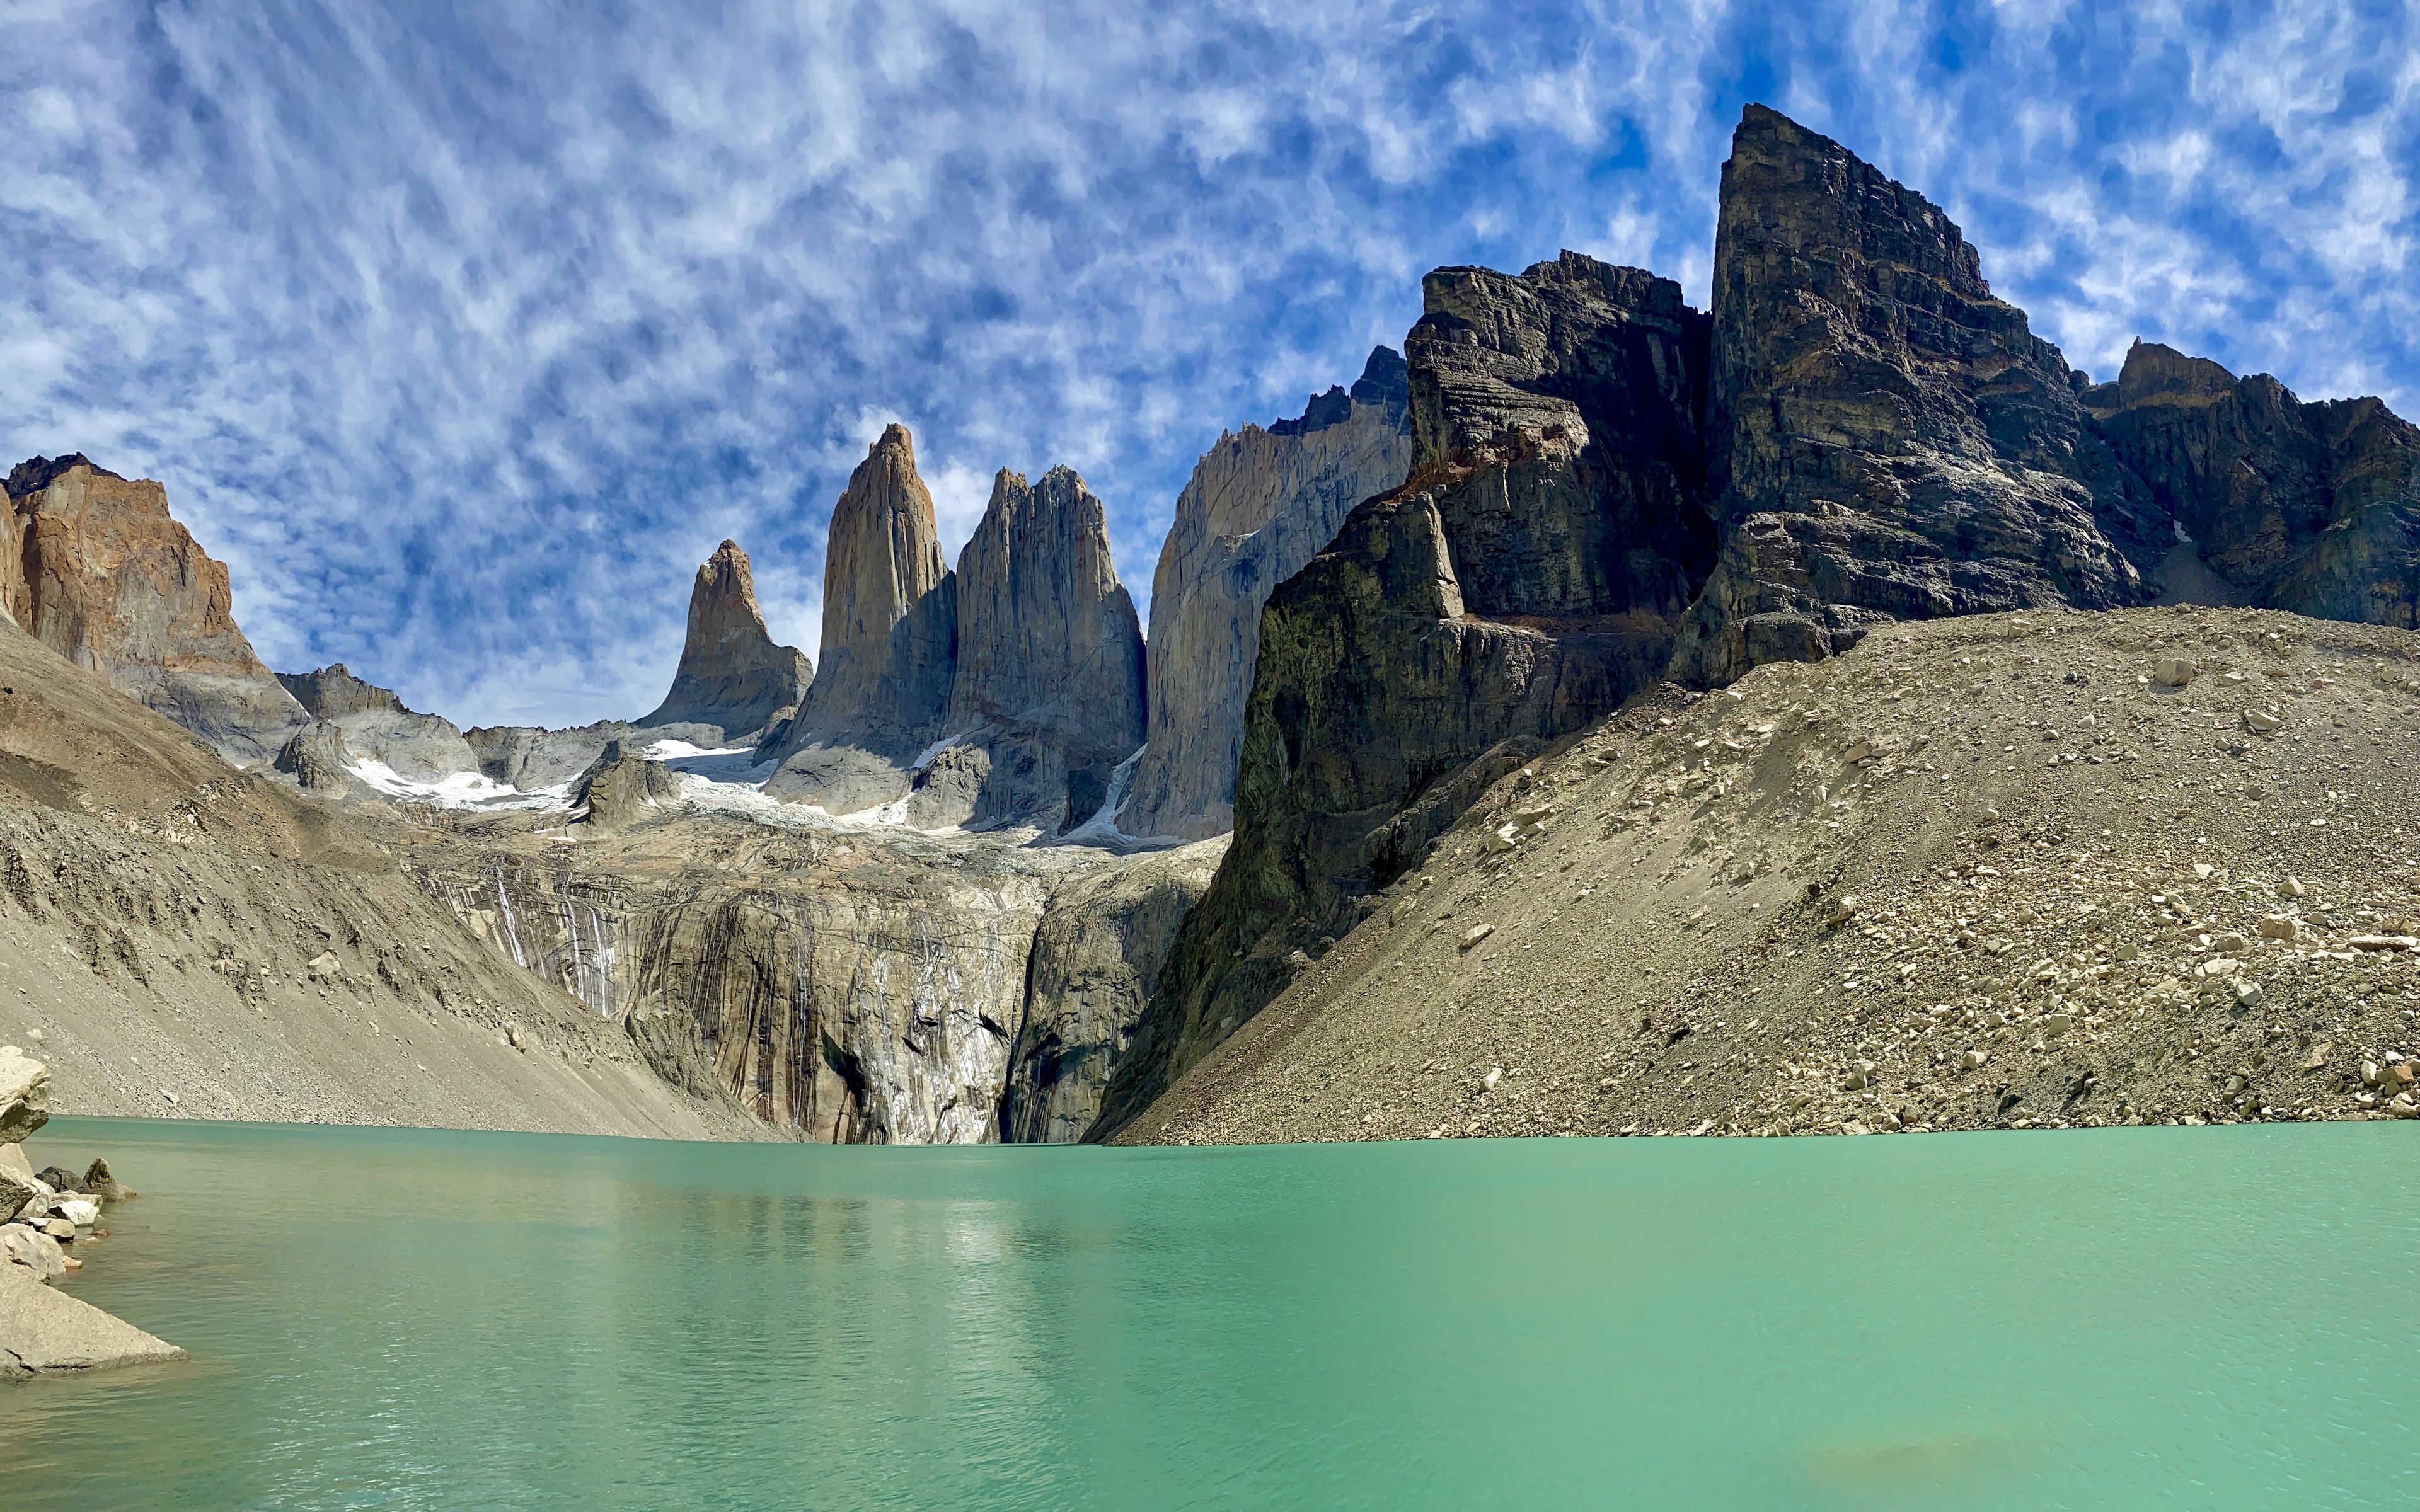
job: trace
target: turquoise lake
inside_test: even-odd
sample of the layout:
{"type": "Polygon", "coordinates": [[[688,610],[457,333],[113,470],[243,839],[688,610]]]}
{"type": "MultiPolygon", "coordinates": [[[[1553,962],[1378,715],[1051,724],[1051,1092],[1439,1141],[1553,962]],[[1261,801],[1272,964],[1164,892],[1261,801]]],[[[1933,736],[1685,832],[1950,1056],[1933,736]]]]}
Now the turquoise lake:
{"type": "Polygon", "coordinates": [[[2381,1123],[1775,1140],[1470,1141],[1185,1150],[746,1147],[437,1132],[58,1119],[29,1146],[39,1164],[106,1157],[145,1196],[113,1210],[72,1291],[193,1350],[192,1364],[0,1387],[0,1504],[14,1508],[2367,1507],[2419,1505],[2420,1128],[2381,1123]]]}

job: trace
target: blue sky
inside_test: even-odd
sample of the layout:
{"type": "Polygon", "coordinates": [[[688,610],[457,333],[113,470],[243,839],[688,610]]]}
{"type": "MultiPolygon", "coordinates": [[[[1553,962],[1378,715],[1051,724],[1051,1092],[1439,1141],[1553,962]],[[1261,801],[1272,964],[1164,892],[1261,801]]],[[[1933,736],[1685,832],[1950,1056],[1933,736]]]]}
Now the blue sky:
{"type": "Polygon", "coordinates": [[[644,712],[670,680],[693,567],[727,533],[748,547],[776,635],[813,651],[829,506],[883,422],[909,424],[954,555],[999,469],[1074,465],[1109,504],[1120,567],[1139,598],[1191,462],[1224,429],[1290,414],[1414,320],[1424,270],[1465,261],[1515,269],[1568,247],[1666,272],[1705,301],[1718,169],[1741,104],[1760,99],[1826,132],[1947,207],[1982,250],[1986,274],[2080,365],[2107,377],[2137,333],[2282,378],[2306,398],[2372,392],[2420,416],[2419,25],[2402,5],[1841,4],[1422,5],[626,5],[608,0],[413,6],[0,0],[0,454],[73,451],[167,484],[173,507],[234,571],[239,619],[273,667],[337,660],[463,722],[569,722],[644,712]]]}

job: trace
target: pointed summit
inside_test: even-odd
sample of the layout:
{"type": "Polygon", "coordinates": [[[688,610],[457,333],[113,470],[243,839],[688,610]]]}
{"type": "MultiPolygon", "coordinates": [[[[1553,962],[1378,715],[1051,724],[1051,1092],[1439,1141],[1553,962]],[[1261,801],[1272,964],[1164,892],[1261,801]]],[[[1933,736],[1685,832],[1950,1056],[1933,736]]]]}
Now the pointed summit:
{"type": "Polygon", "coordinates": [[[1942,209],[1828,139],[1763,106],[1746,107],[1722,174],[1714,281],[1707,486],[1723,540],[1722,559],[1675,654],[1674,674],[1699,685],[1727,681],[1764,660],[1821,658],[1852,646],[1874,622],[2062,604],[2107,609],[2139,601],[2143,592],[2136,556],[2154,546],[2148,501],[2083,411],[2073,376],[2056,348],[2031,333],[2024,313],[1992,294],[1976,251],[1942,209]]]}
{"type": "Polygon", "coordinates": [[[798,716],[771,738],[767,753],[785,762],[767,791],[842,813],[895,797],[904,788],[904,763],[932,740],[944,717],[954,671],[956,622],[952,580],[940,551],[931,496],[916,472],[912,438],[905,426],[892,423],[871,446],[835,504],[826,546],[822,663],[798,716]]]}
{"type": "Polygon", "coordinates": [[[661,705],[637,722],[644,727],[690,722],[718,727],[725,743],[750,743],[796,711],[813,677],[813,668],[803,653],[772,641],[754,594],[749,556],[736,542],[727,538],[697,571],[688,615],[686,640],[673,683],[661,705]]]}

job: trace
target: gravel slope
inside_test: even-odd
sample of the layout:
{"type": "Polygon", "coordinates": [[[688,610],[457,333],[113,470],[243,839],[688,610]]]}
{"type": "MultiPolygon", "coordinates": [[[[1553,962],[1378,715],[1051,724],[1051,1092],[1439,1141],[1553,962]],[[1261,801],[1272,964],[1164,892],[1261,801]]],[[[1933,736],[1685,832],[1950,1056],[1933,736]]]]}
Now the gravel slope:
{"type": "Polygon", "coordinates": [[[2174,608],[2106,613],[2052,611],[1886,625],[1832,662],[1764,666],[1712,696],[1661,688],[1498,784],[1349,934],[1120,1136],[1126,1144],[1557,1134],[1778,1134],[2389,1116],[2420,1045],[2420,634],[2269,612],[2174,608]]]}

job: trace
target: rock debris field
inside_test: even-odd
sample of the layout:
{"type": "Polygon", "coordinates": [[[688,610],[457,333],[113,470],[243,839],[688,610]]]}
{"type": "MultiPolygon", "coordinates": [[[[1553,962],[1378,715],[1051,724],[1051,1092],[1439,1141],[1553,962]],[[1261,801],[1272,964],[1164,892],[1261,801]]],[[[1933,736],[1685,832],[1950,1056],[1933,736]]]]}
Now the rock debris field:
{"type": "Polygon", "coordinates": [[[1830,662],[1767,665],[1712,695],[1662,687],[1504,779],[1316,962],[1304,959],[1289,991],[1184,1078],[1122,1139],[1178,1143],[1522,1134],[1780,1134],[2413,1117],[2420,1022],[2420,634],[2266,611],[2169,608],[2100,613],[2056,610],[1883,626],[1830,662]]]}

